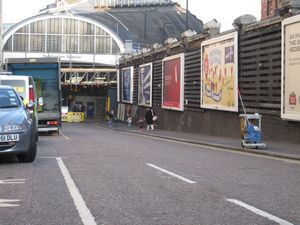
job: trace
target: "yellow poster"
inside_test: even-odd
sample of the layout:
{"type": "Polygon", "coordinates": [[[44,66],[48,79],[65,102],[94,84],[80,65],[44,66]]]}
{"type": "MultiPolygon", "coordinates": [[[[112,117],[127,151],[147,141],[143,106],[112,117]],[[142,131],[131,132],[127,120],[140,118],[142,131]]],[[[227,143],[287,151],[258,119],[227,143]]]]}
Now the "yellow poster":
{"type": "Polygon", "coordinates": [[[300,78],[299,74],[300,68],[300,16],[294,16],[283,21],[282,37],[284,42],[282,51],[284,55],[282,58],[282,111],[281,116],[285,119],[300,121],[300,78]]]}
{"type": "Polygon", "coordinates": [[[201,107],[204,108],[231,111],[238,111],[237,81],[237,64],[237,33],[236,32],[229,34],[203,42],[201,47],[202,51],[202,55],[201,92],[201,107]]]}

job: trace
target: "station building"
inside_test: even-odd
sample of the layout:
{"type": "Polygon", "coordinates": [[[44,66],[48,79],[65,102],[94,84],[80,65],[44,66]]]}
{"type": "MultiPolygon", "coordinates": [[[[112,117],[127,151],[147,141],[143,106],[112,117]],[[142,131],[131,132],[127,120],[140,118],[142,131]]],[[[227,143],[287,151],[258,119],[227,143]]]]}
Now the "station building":
{"type": "Polygon", "coordinates": [[[105,110],[107,97],[110,95],[112,107],[116,107],[116,100],[117,66],[120,58],[140,53],[144,49],[150,49],[158,45],[164,45],[165,40],[172,38],[180,39],[182,33],[188,29],[192,30],[198,33],[203,33],[203,22],[181,7],[178,3],[168,0],[117,0],[105,1],[90,1],[79,4],[70,4],[66,1],[57,1],[43,9],[38,14],[17,23],[3,34],[3,56],[4,60],[8,58],[42,58],[59,57],[61,64],[61,79],[63,104],[71,108],[77,104],[83,104],[91,117],[103,117],[105,110]]]}

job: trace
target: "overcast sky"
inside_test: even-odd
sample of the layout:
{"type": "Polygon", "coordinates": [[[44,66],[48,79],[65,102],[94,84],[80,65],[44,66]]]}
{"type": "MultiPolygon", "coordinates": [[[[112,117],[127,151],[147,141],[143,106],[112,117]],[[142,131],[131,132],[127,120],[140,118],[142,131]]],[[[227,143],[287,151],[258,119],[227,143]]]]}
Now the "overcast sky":
{"type": "MultiPolygon", "coordinates": [[[[189,0],[189,11],[195,15],[201,20],[205,23],[213,19],[215,19],[222,24],[221,31],[225,31],[233,28],[232,25],[233,20],[238,17],[245,14],[251,14],[257,18],[257,20],[260,20],[261,6],[260,4],[261,0],[209,0],[205,1],[201,0],[189,0]]],[[[27,18],[39,12],[39,10],[43,8],[47,5],[55,2],[55,0],[2,0],[3,4],[3,22],[5,23],[18,22],[23,19],[27,18]]],[[[183,8],[186,8],[186,0],[177,0],[183,8]]]]}

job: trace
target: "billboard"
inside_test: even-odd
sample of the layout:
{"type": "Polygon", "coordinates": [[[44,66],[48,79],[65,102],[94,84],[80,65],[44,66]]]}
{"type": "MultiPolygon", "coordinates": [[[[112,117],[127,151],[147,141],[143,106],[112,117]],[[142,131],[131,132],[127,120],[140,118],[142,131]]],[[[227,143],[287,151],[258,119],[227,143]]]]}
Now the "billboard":
{"type": "Polygon", "coordinates": [[[225,35],[202,42],[201,47],[201,61],[202,65],[201,70],[201,107],[204,108],[238,112],[238,91],[237,93],[238,85],[238,55],[237,42],[238,36],[236,31],[225,35]]]}
{"type": "Polygon", "coordinates": [[[139,66],[139,73],[138,78],[139,76],[138,83],[138,105],[152,107],[152,63],[147,63],[149,64],[144,64],[139,66]]]}
{"type": "Polygon", "coordinates": [[[122,82],[122,102],[129,103],[133,103],[133,67],[126,67],[128,68],[124,68],[121,70],[122,82]]]}
{"type": "Polygon", "coordinates": [[[300,68],[300,15],[283,20],[282,25],[282,82],[281,80],[282,86],[281,91],[282,89],[281,110],[281,118],[285,119],[290,120],[300,121],[300,78],[299,74],[300,68]]]}
{"type": "Polygon", "coordinates": [[[182,111],[184,110],[183,100],[184,96],[184,54],[180,54],[168,57],[167,57],[162,60],[162,108],[175,110],[182,111]]]}
{"type": "Polygon", "coordinates": [[[117,70],[117,75],[116,73],[117,77],[117,102],[120,102],[120,72],[121,71],[117,70]]]}

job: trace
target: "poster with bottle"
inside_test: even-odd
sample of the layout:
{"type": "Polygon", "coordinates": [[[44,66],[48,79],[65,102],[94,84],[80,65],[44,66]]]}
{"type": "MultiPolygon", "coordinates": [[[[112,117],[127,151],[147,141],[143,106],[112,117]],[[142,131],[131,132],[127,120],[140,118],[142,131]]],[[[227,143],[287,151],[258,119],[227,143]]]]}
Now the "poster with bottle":
{"type": "Polygon", "coordinates": [[[148,63],[139,66],[139,71],[138,90],[138,104],[142,106],[146,106],[151,107],[152,105],[152,63],[148,63]]]}
{"type": "Polygon", "coordinates": [[[238,81],[237,38],[237,31],[229,34],[208,40],[203,42],[201,46],[202,55],[201,60],[202,64],[201,79],[201,107],[205,108],[228,111],[238,111],[238,96],[237,89],[238,81]]]}
{"type": "Polygon", "coordinates": [[[300,78],[299,74],[300,68],[300,15],[283,20],[282,25],[282,56],[282,90],[281,113],[281,117],[284,119],[291,120],[300,121],[300,78]]]}
{"type": "Polygon", "coordinates": [[[123,68],[122,71],[122,102],[131,103],[133,103],[133,67],[129,67],[127,68],[123,68]]]}

